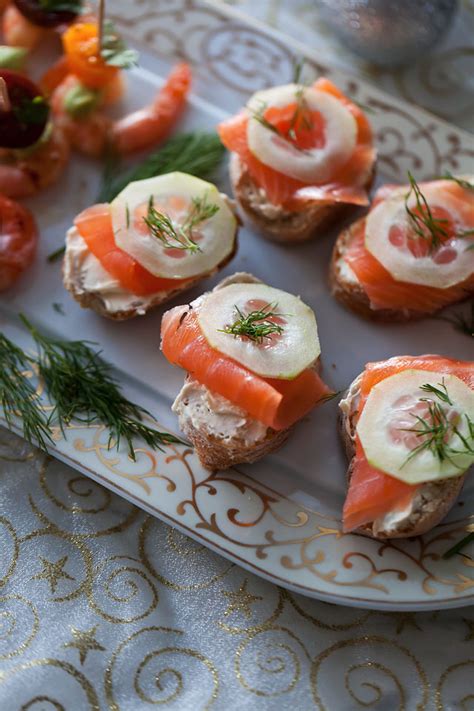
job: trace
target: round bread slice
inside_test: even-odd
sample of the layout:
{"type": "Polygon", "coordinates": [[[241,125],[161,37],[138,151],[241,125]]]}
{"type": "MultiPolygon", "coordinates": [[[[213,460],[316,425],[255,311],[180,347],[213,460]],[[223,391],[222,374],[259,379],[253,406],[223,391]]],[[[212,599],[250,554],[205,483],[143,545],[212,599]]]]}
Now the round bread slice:
{"type": "MultiPolygon", "coordinates": [[[[371,306],[370,300],[362,285],[354,272],[346,262],[344,256],[356,235],[358,227],[366,218],[362,217],[340,233],[334,246],[329,271],[329,284],[332,295],[342,304],[354,312],[368,319],[381,322],[403,322],[425,318],[435,313],[437,309],[427,312],[409,309],[390,309],[386,308],[376,309],[371,306]]],[[[451,305],[459,303],[471,297],[467,290],[465,299],[453,301],[451,305]]]]}
{"type": "MultiPolygon", "coordinates": [[[[466,474],[458,477],[453,477],[442,481],[430,482],[421,485],[415,498],[412,510],[406,517],[397,522],[396,527],[384,527],[383,522],[375,521],[361,527],[354,532],[377,539],[384,540],[395,538],[407,538],[421,535],[432,529],[442,521],[454,504],[462,488],[466,474]]],[[[349,463],[347,474],[347,481],[349,485],[354,465],[356,425],[359,413],[358,406],[360,395],[360,386],[361,374],[352,383],[341,401],[340,410],[340,434],[349,463]]]]}
{"type": "MultiPolygon", "coordinates": [[[[290,212],[269,202],[263,190],[256,185],[246,167],[242,162],[237,154],[233,153],[230,158],[229,171],[234,196],[243,213],[256,231],[263,236],[272,241],[291,244],[308,241],[320,230],[325,229],[337,220],[349,214],[356,206],[340,203],[330,205],[309,203],[306,209],[296,212],[290,212]]],[[[375,168],[364,186],[369,191],[374,178],[375,168]]]]}
{"type": "Polygon", "coordinates": [[[99,290],[89,290],[85,284],[85,276],[83,263],[79,256],[74,254],[72,250],[68,250],[68,243],[72,236],[77,232],[75,228],[70,228],[66,238],[66,251],[63,261],[62,269],[64,286],[78,303],[84,308],[92,309],[100,315],[112,320],[120,321],[144,315],[149,311],[163,303],[168,302],[181,293],[190,289],[203,280],[213,275],[226,266],[235,255],[237,248],[237,235],[235,240],[233,252],[221,263],[208,272],[189,280],[175,289],[156,293],[145,297],[131,294],[126,308],[120,309],[110,309],[105,298],[99,290]]]}
{"type": "MultiPolygon", "coordinates": [[[[294,426],[278,431],[271,428],[266,428],[260,423],[260,433],[249,442],[238,429],[230,436],[218,435],[203,424],[196,426],[193,422],[192,413],[186,401],[186,387],[192,381],[204,394],[208,389],[194,382],[191,376],[187,375],[184,385],[177,397],[172,409],[178,414],[180,428],[191,442],[203,466],[212,471],[222,470],[243,463],[252,463],[275,451],[282,446],[290,434],[294,426]]],[[[218,290],[231,284],[240,283],[263,283],[258,278],[246,272],[238,272],[224,278],[213,289],[218,290]]],[[[320,369],[319,358],[313,366],[318,373],[320,369]]],[[[219,416],[218,411],[213,411],[211,415],[215,418],[219,416]]],[[[247,421],[251,425],[253,420],[248,416],[247,421]]],[[[224,397],[219,399],[224,402],[224,397]]]]}

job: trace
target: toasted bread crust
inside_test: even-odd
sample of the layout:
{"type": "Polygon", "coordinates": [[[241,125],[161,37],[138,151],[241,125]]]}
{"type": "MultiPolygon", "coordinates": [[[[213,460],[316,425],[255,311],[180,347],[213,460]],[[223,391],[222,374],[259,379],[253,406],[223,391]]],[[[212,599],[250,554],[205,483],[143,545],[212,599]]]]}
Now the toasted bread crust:
{"type": "Polygon", "coordinates": [[[241,463],[252,463],[269,454],[283,445],[290,433],[291,428],[279,431],[269,429],[264,440],[248,445],[242,440],[232,440],[228,442],[204,432],[194,427],[190,420],[182,418],[180,422],[181,430],[193,445],[202,465],[211,471],[223,470],[241,463]]]}
{"type": "MultiPolygon", "coordinates": [[[[432,529],[442,521],[454,504],[462,488],[466,474],[436,482],[429,482],[420,486],[419,495],[416,506],[409,516],[399,522],[395,529],[384,530],[371,523],[363,526],[353,532],[381,540],[396,538],[407,538],[421,535],[432,529]]],[[[357,404],[350,412],[340,412],[340,434],[349,463],[347,474],[347,481],[349,486],[355,462],[355,432],[358,416],[357,404]]],[[[357,377],[349,389],[353,398],[357,399],[359,393],[357,377]]]]}
{"type": "Polygon", "coordinates": [[[190,280],[185,284],[171,291],[159,292],[152,299],[141,300],[139,295],[127,310],[110,311],[99,293],[87,291],[83,285],[80,265],[74,262],[66,279],[65,259],[62,266],[63,282],[66,289],[79,304],[82,308],[91,309],[100,315],[111,320],[120,321],[127,320],[136,316],[141,316],[156,307],[171,300],[176,296],[190,289],[203,280],[212,276],[226,266],[234,258],[238,244],[238,233],[236,233],[233,250],[220,264],[210,271],[190,280]]]}
{"type": "Polygon", "coordinates": [[[137,298],[137,302],[127,310],[113,311],[109,311],[100,294],[95,293],[84,290],[81,284],[80,273],[75,273],[73,279],[68,283],[64,282],[65,287],[82,308],[91,309],[100,315],[111,320],[122,321],[144,314],[163,303],[169,301],[181,293],[191,288],[196,284],[215,273],[217,269],[212,272],[199,277],[189,282],[185,285],[172,291],[159,293],[151,300],[145,304],[137,298]]]}
{"type": "MultiPolygon", "coordinates": [[[[362,217],[346,229],[341,232],[334,246],[329,271],[329,284],[332,295],[342,304],[354,312],[368,319],[381,322],[405,322],[424,318],[438,311],[424,312],[407,309],[376,309],[372,307],[369,298],[361,284],[357,281],[349,280],[346,275],[347,266],[345,267],[344,256],[358,228],[364,221],[366,217],[362,217]]],[[[451,304],[459,303],[470,297],[467,291],[465,299],[455,300],[451,304]]]]}
{"type": "MultiPolygon", "coordinates": [[[[305,211],[291,212],[278,209],[273,217],[265,214],[265,210],[272,206],[267,203],[260,209],[255,206],[257,199],[260,203],[259,189],[253,181],[248,171],[236,153],[232,154],[230,160],[229,171],[235,199],[253,227],[263,236],[273,241],[290,244],[304,242],[314,237],[317,231],[326,228],[335,221],[350,213],[356,206],[339,203],[328,205],[309,204],[305,211]]],[[[368,191],[373,181],[375,172],[375,168],[365,186],[368,191]]]]}

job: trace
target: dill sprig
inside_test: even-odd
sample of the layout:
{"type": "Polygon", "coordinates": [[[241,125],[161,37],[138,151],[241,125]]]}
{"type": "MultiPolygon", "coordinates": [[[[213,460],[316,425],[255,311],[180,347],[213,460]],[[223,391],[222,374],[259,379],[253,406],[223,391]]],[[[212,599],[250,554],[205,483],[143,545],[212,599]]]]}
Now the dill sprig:
{"type": "Polygon", "coordinates": [[[456,330],[469,336],[474,339],[474,299],[472,299],[470,305],[470,311],[465,314],[460,312],[456,312],[448,315],[435,316],[434,318],[451,323],[456,330]]]}
{"type": "Polygon", "coordinates": [[[456,182],[459,186],[470,191],[474,191],[474,183],[469,182],[469,181],[455,176],[450,172],[446,170],[445,174],[440,177],[440,179],[449,180],[456,182]]]}
{"type": "Polygon", "coordinates": [[[14,417],[21,416],[24,438],[30,442],[36,441],[42,449],[46,449],[47,445],[52,443],[51,431],[48,417],[41,408],[39,402],[39,396],[26,374],[32,368],[32,362],[24,352],[4,335],[0,333],[0,403],[3,409],[7,424],[11,427],[14,417]]]}
{"type": "Polygon", "coordinates": [[[152,416],[145,409],[125,398],[111,372],[111,366],[103,360],[100,353],[92,350],[92,343],[85,341],[67,341],[48,337],[37,330],[24,315],[19,315],[35,342],[38,352],[37,358],[29,358],[16,346],[1,336],[0,359],[1,363],[0,388],[1,399],[9,423],[13,413],[18,412],[22,417],[25,438],[29,441],[36,441],[44,450],[51,439],[51,426],[56,425],[64,432],[65,427],[73,420],[86,424],[104,424],[110,431],[108,445],[119,447],[122,439],[126,440],[130,457],[135,460],[134,437],[142,439],[152,448],[161,449],[168,443],[183,443],[173,435],[156,430],[143,422],[145,416],[152,416]],[[28,364],[34,363],[54,407],[47,419],[44,414],[34,390],[23,371],[28,364]]]}
{"type": "Polygon", "coordinates": [[[150,196],[147,215],[143,219],[153,236],[157,238],[167,248],[179,249],[188,251],[193,254],[201,250],[198,244],[193,240],[193,230],[216,214],[220,208],[217,204],[209,203],[207,193],[200,197],[196,197],[192,199],[192,205],[188,214],[183,224],[176,228],[169,216],[164,213],[158,211],[154,206],[153,196],[150,196]]]}
{"type": "Polygon", "coordinates": [[[430,242],[430,250],[436,249],[448,235],[446,228],[448,220],[434,217],[428,203],[419,186],[412,174],[408,171],[408,176],[410,185],[410,189],[405,196],[405,209],[409,217],[413,231],[419,237],[430,242]],[[416,208],[419,212],[415,212],[410,208],[408,203],[413,192],[416,202],[416,208]]]}
{"type": "Polygon", "coordinates": [[[54,251],[47,256],[47,262],[52,263],[57,261],[63,257],[65,252],[65,245],[64,245],[54,251]]]}
{"type": "Polygon", "coordinates": [[[427,383],[419,387],[422,391],[431,394],[434,398],[419,398],[420,402],[428,404],[428,416],[424,418],[416,414],[412,414],[416,421],[416,425],[411,428],[407,428],[400,430],[413,433],[420,439],[420,444],[413,448],[402,466],[404,466],[421,452],[430,451],[434,457],[441,462],[450,461],[454,466],[458,466],[453,460],[453,455],[466,454],[474,454],[474,423],[467,414],[464,415],[468,430],[468,437],[464,436],[458,428],[459,420],[450,420],[448,411],[442,404],[453,405],[443,379],[437,386],[427,383]],[[450,443],[454,438],[458,444],[454,446],[450,443]]]}
{"type": "Polygon", "coordinates": [[[208,194],[207,192],[201,197],[194,197],[192,200],[192,206],[182,228],[183,231],[192,235],[194,229],[204,222],[213,217],[220,209],[217,204],[208,202],[208,194]]]}
{"type": "Polygon", "coordinates": [[[265,112],[267,108],[267,104],[262,101],[260,107],[255,110],[251,110],[252,116],[257,121],[266,129],[274,133],[284,140],[289,142],[299,151],[304,152],[306,151],[297,145],[297,130],[302,127],[307,130],[311,130],[314,125],[311,114],[311,110],[305,97],[305,85],[302,81],[302,75],[304,64],[304,59],[300,58],[295,61],[294,65],[293,82],[297,87],[295,93],[296,107],[290,121],[289,127],[286,132],[282,131],[265,117],[265,112]]]}
{"type": "Polygon", "coordinates": [[[445,552],[442,556],[443,559],[448,559],[452,557],[459,552],[464,548],[472,541],[474,541],[474,532],[469,533],[463,538],[445,552]]]}
{"type": "Polygon", "coordinates": [[[281,325],[270,320],[271,318],[280,317],[282,315],[273,310],[277,308],[278,304],[268,304],[260,309],[254,310],[245,315],[237,305],[234,306],[237,316],[233,324],[227,326],[219,331],[236,337],[240,336],[244,336],[260,344],[266,339],[270,339],[273,334],[281,335],[284,329],[281,325]]]}
{"type": "Polygon", "coordinates": [[[136,166],[126,170],[121,170],[118,156],[109,152],[106,157],[101,191],[97,202],[110,202],[131,182],[141,180],[176,171],[184,172],[197,177],[207,178],[216,170],[224,155],[225,149],[216,133],[204,132],[192,132],[177,135],[168,140],[159,150],[151,154],[136,166]]]}

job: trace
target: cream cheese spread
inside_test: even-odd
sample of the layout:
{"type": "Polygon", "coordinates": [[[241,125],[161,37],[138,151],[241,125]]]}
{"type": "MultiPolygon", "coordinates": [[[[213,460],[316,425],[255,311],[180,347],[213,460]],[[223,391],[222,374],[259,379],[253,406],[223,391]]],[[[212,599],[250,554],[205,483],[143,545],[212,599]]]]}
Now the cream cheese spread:
{"type": "Polygon", "coordinates": [[[266,425],[251,417],[242,409],[220,395],[212,392],[203,385],[192,379],[188,379],[179,393],[172,407],[173,412],[177,414],[183,429],[183,422],[191,422],[193,427],[227,443],[239,441],[250,447],[266,438],[268,430],[266,425]]]}
{"type": "Polygon", "coordinates": [[[166,292],[159,292],[150,295],[140,296],[125,290],[118,280],[111,276],[102,266],[100,262],[89,250],[85,242],[76,228],[72,226],[66,234],[66,248],[64,260],[64,283],[66,288],[71,291],[96,294],[103,302],[107,310],[112,313],[134,309],[140,315],[145,313],[149,305],[166,292]]]}

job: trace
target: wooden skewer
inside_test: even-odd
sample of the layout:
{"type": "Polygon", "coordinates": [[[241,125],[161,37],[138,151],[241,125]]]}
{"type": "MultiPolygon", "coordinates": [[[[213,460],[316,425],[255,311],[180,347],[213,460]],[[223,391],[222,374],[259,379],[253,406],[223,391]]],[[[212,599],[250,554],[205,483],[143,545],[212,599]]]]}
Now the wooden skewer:
{"type": "Polygon", "coordinates": [[[11,104],[10,99],[8,94],[8,90],[6,82],[4,78],[0,76],[0,110],[7,112],[11,111],[11,104]]]}
{"type": "Polygon", "coordinates": [[[98,17],[98,31],[99,53],[100,53],[102,49],[104,29],[105,11],[105,0],[99,0],[98,17]]]}

